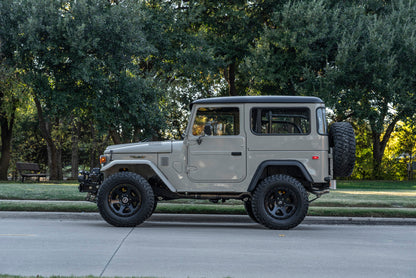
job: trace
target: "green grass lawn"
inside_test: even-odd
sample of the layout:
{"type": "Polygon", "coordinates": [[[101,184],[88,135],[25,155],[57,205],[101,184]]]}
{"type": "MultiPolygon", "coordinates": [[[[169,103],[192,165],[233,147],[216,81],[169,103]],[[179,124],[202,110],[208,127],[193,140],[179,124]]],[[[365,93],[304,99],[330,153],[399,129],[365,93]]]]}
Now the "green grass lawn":
{"type": "Polygon", "coordinates": [[[85,193],[80,193],[78,190],[78,184],[72,183],[53,184],[51,183],[23,183],[17,182],[15,183],[0,183],[0,199],[28,200],[57,200],[80,201],[85,200],[85,193]]]}
{"type": "Polygon", "coordinates": [[[361,180],[337,180],[337,188],[341,190],[347,189],[354,190],[374,190],[378,191],[383,190],[387,190],[391,191],[398,190],[405,190],[416,191],[416,180],[410,181],[383,181],[361,180]]]}
{"type": "Polygon", "coordinates": [[[339,189],[323,196],[311,204],[311,206],[328,207],[377,207],[400,208],[416,208],[416,191],[367,191],[363,191],[343,190],[339,189]]]}
{"type": "MultiPolygon", "coordinates": [[[[309,215],[334,216],[405,217],[416,217],[416,182],[368,181],[338,181],[336,190],[332,191],[310,204],[309,215]]],[[[60,211],[83,212],[96,212],[97,208],[94,203],[86,202],[76,202],[85,200],[86,193],[78,192],[77,184],[73,183],[50,184],[46,183],[0,183],[0,204],[0,210],[7,211],[60,211]],[[24,200],[44,200],[40,203],[24,200]]],[[[188,200],[180,199],[176,200],[159,202],[156,212],[163,213],[209,213],[246,214],[241,201],[231,200],[224,203],[213,204],[206,200],[188,200]]]]}

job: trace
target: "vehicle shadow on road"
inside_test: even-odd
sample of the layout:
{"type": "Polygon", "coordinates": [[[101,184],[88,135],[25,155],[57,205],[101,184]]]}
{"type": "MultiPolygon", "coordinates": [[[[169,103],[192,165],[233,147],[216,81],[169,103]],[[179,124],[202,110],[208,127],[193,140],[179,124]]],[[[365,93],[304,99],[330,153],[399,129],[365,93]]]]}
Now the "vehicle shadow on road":
{"type": "MultiPolygon", "coordinates": [[[[236,229],[253,230],[276,231],[286,231],[288,230],[272,230],[265,227],[257,223],[253,222],[223,222],[201,221],[197,222],[173,221],[165,221],[161,220],[157,221],[148,220],[142,224],[135,227],[135,229],[150,229],[159,228],[163,229],[170,228],[181,228],[198,229],[202,228],[213,229],[236,229]]],[[[313,230],[315,231],[328,229],[327,225],[322,225],[302,224],[288,231],[310,231],[313,230]]],[[[131,229],[131,227],[115,227],[107,223],[103,219],[103,221],[84,222],[84,226],[92,226],[105,228],[124,229],[131,229]]]]}
{"type": "Polygon", "coordinates": [[[198,228],[204,228],[227,229],[236,229],[253,230],[276,231],[274,232],[283,231],[316,231],[328,229],[328,227],[324,227],[321,225],[300,225],[292,229],[288,230],[275,230],[269,229],[259,224],[252,222],[254,223],[200,223],[178,222],[156,222],[152,221],[150,222],[146,222],[141,225],[135,228],[144,228],[142,229],[151,228],[191,228],[189,229],[198,228]]]}
{"type": "Polygon", "coordinates": [[[213,223],[205,222],[207,223],[200,222],[196,223],[188,222],[174,222],[148,221],[137,227],[144,228],[154,228],[158,227],[165,228],[205,228],[228,229],[232,228],[241,229],[254,229],[261,230],[266,228],[256,223],[213,223]]]}
{"type": "MultiPolygon", "coordinates": [[[[137,229],[162,228],[187,228],[191,229],[196,228],[209,228],[228,229],[232,228],[239,229],[248,229],[265,230],[269,230],[257,223],[213,223],[205,222],[207,223],[200,222],[196,223],[188,222],[182,222],[160,221],[147,221],[142,224],[135,227],[137,229]]],[[[106,228],[123,229],[131,229],[131,227],[115,227],[109,224],[104,221],[100,222],[101,221],[96,221],[92,222],[84,222],[83,225],[86,226],[90,226],[106,228]]]]}

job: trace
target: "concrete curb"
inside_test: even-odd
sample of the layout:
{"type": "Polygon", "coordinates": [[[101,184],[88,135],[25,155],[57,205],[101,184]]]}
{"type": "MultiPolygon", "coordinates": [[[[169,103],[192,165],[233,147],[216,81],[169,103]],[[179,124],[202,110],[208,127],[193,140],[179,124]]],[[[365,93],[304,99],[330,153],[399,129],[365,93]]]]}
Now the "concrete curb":
{"type": "MultiPolygon", "coordinates": [[[[416,225],[416,218],[381,218],[359,217],[329,217],[307,216],[301,224],[328,225],[416,225]]],[[[255,223],[248,216],[244,215],[198,214],[167,214],[155,213],[146,222],[165,222],[200,223],[255,223]]],[[[60,220],[77,221],[81,220],[86,221],[104,221],[98,213],[81,213],[59,212],[8,212],[2,211],[0,214],[0,219],[41,219],[60,220]]]]}

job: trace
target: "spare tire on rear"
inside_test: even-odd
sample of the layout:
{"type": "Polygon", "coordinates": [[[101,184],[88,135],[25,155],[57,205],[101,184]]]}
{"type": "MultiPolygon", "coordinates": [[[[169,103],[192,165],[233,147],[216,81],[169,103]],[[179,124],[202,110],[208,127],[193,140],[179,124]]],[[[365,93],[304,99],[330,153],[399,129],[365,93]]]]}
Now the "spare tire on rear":
{"type": "Polygon", "coordinates": [[[334,177],[347,177],[351,175],[353,171],[355,162],[355,151],[356,147],[354,131],[350,123],[346,122],[336,122],[331,125],[329,132],[329,138],[330,146],[333,150],[333,173],[334,177]]]}

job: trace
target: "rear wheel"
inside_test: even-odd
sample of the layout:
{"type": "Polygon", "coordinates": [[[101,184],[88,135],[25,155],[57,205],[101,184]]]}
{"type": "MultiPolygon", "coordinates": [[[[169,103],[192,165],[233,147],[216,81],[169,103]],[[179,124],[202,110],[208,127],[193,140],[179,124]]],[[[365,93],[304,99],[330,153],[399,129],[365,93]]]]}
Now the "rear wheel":
{"type": "Polygon", "coordinates": [[[309,203],[307,192],[300,182],[294,178],[286,175],[273,175],[263,180],[254,191],[252,202],[252,208],[254,216],[260,223],[269,228],[274,229],[290,229],[295,227],[301,223],[307,214],[309,203]]]}
{"type": "Polygon", "coordinates": [[[155,199],[152,188],[146,180],[141,176],[137,174],[128,172],[121,172],[113,175],[106,179],[99,189],[97,206],[102,217],[111,225],[122,227],[130,227],[138,225],[145,221],[152,213],[155,206],[155,199]]]}

